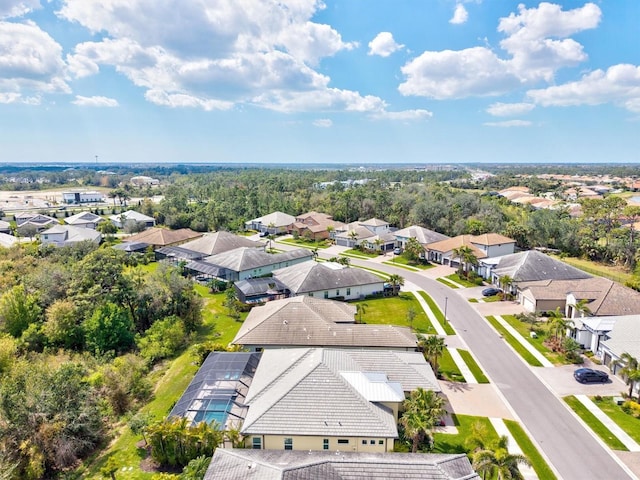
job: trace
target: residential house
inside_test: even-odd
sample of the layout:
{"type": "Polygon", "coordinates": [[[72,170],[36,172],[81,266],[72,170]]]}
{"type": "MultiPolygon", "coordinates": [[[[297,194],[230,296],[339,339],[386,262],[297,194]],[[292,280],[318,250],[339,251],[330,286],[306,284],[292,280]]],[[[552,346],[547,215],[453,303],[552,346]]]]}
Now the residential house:
{"type": "Polygon", "coordinates": [[[412,238],[416,239],[423,246],[440,241],[446,240],[450,238],[446,235],[434,231],[417,225],[413,225],[403,229],[392,232],[396,239],[396,246],[404,249],[408,240],[412,238]]]}
{"type": "Polygon", "coordinates": [[[346,226],[344,223],[333,220],[333,216],[313,211],[297,216],[292,224],[288,226],[288,232],[292,234],[296,234],[301,237],[313,240],[334,239],[337,232],[344,231],[346,226]]]}
{"type": "Polygon", "coordinates": [[[300,296],[270,302],[262,306],[254,307],[246,318],[232,343],[243,346],[252,351],[273,348],[318,347],[353,348],[370,348],[375,349],[415,351],[417,346],[417,338],[409,328],[386,325],[355,324],[356,307],[350,304],[306,296],[300,296]]]}
{"type": "Polygon", "coordinates": [[[640,293],[610,280],[600,277],[591,277],[591,278],[571,280],[546,280],[518,283],[520,301],[528,311],[548,311],[560,308],[569,319],[578,316],[578,310],[576,306],[578,302],[586,300],[585,304],[591,316],[608,316],[631,315],[640,312],[640,293]]]}
{"type": "Polygon", "coordinates": [[[344,229],[335,235],[336,244],[340,246],[352,247],[361,246],[369,250],[384,251],[392,251],[395,247],[396,239],[387,221],[374,218],[368,220],[353,222],[347,225],[344,229]]]}
{"type": "Polygon", "coordinates": [[[96,229],[97,225],[105,220],[101,216],[94,214],[90,212],[82,212],[71,216],[64,219],[64,222],[69,225],[84,228],[96,229]]]}
{"type": "Polygon", "coordinates": [[[187,228],[175,230],[172,230],[164,228],[153,227],[124,239],[125,242],[143,242],[158,248],[166,246],[179,245],[202,236],[203,234],[187,228]]]}
{"type": "Polygon", "coordinates": [[[252,278],[235,282],[234,287],[236,291],[236,295],[239,301],[245,304],[251,304],[262,303],[289,297],[290,291],[284,284],[274,277],[264,277],[252,278]]]}
{"type": "Polygon", "coordinates": [[[144,253],[148,250],[149,244],[142,242],[129,242],[123,243],[113,245],[112,248],[117,250],[121,250],[129,254],[138,253],[144,253]]]}
{"type": "Polygon", "coordinates": [[[193,425],[203,422],[214,423],[223,430],[238,428],[244,419],[247,411],[245,399],[259,363],[261,354],[257,353],[237,352],[211,352],[207,357],[185,391],[172,408],[169,417],[180,417],[185,418],[193,425]]]}
{"type": "Polygon", "coordinates": [[[619,316],[593,317],[589,316],[583,316],[572,319],[572,323],[568,330],[569,336],[575,340],[586,349],[589,350],[598,356],[598,358],[602,358],[601,342],[607,338],[607,334],[612,330],[616,322],[623,317],[619,316]]]}
{"type": "Polygon", "coordinates": [[[145,228],[150,228],[156,226],[156,222],[154,218],[143,214],[133,210],[129,210],[121,213],[117,215],[111,215],[109,218],[112,223],[118,228],[124,228],[127,224],[135,225],[144,224],[145,228]]]}
{"type": "Polygon", "coordinates": [[[203,480],[308,480],[313,479],[340,480],[344,479],[389,480],[412,479],[447,480],[479,480],[480,476],[475,473],[466,454],[370,453],[338,451],[332,451],[327,448],[323,451],[274,451],[247,449],[219,449],[215,453],[203,480]]]}
{"type": "Polygon", "coordinates": [[[420,352],[410,352],[364,349],[289,348],[264,350],[245,401],[249,407],[241,431],[253,448],[272,450],[317,450],[371,452],[387,452],[393,449],[394,441],[398,436],[398,413],[406,395],[419,387],[439,392],[440,388],[435,375],[420,352]]]}
{"type": "Polygon", "coordinates": [[[0,232],[0,247],[6,248],[10,248],[15,245],[18,241],[18,239],[14,236],[10,235],[6,233],[0,232]]]}
{"type": "Polygon", "coordinates": [[[260,249],[246,247],[242,247],[230,251],[207,257],[199,261],[190,261],[184,268],[195,275],[235,282],[255,277],[267,276],[276,270],[304,263],[313,260],[313,253],[306,249],[297,249],[281,253],[269,254],[260,249]]]}
{"type": "MultiPolygon", "coordinates": [[[[616,321],[611,331],[606,334],[606,339],[601,342],[601,357],[604,364],[610,366],[613,373],[619,375],[624,365],[622,358],[625,353],[636,359],[640,360],[640,315],[629,315],[620,318],[616,321]]],[[[640,382],[636,382],[633,392],[634,395],[640,395],[640,382]]]]}
{"type": "Polygon", "coordinates": [[[332,262],[308,262],[296,266],[274,271],[273,277],[287,287],[291,296],[309,296],[318,298],[350,300],[363,298],[370,295],[384,292],[384,280],[376,275],[363,269],[352,268],[332,262]]]}
{"type": "Polygon", "coordinates": [[[182,248],[202,253],[205,257],[219,254],[244,247],[265,249],[266,244],[262,242],[257,242],[249,239],[249,238],[224,231],[220,231],[212,233],[208,233],[194,240],[188,242],[181,245],[182,248]]]}
{"type": "Polygon", "coordinates": [[[497,257],[509,254],[514,253],[516,241],[502,235],[493,233],[478,235],[461,235],[432,243],[426,245],[428,260],[434,262],[446,265],[455,266],[460,265],[460,258],[454,254],[454,251],[464,246],[470,248],[474,256],[480,261],[486,258],[497,257]]]}
{"type": "Polygon", "coordinates": [[[40,242],[44,245],[64,246],[85,241],[90,241],[99,244],[102,239],[102,235],[93,229],[68,225],[62,225],[58,224],[40,233],[40,242]]]}
{"type": "Polygon", "coordinates": [[[97,203],[104,201],[104,196],[102,192],[94,191],[74,191],[72,192],[63,192],[63,202],[69,204],[97,203]]]}
{"type": "Polygon", "coordinates": [[[478,271],[484,278],[490,280],[493,284],[500,285],[500,279],[506,276],[511,279],[513,288],[518,284],[526,282],[550,280],[571,280],[591,278],[591,275],[560,260],[536,250],[529,250],[503,256],[483,259],[479,262],[478,271]]]}
{"type": "Polygon", "coordinates": [[[156,186],[160,184],[160,179],[139,175],[141,176],[135,176],[131,177],[130,182],[133,185],[138,187],[145,186],[156,186]]]}
{"type": "Polygon", "coordinates": [[[245,229],[250,230],[255,230],[261,232],[265,232],[273,235],[285,233],[287,232],[288,226],[295,222],[295,218],[291,215],[281,212],[274,212],[267,215],[245,222],[245,229]]]}
{"type": "Polygon", "coordinates": [[[15,218],[18,234],[23,235],[31,230],[35,232],[40,232],[54,225],[60,224],[57,219],[46,215],[28,212],[23,212],[15,214],[15,218]]]}

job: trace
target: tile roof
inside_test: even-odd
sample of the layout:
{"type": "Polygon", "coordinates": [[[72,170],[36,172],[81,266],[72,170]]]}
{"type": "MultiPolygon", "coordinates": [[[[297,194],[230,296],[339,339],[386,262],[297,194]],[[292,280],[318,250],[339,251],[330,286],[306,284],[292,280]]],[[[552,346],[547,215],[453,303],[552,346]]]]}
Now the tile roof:
{"type": "Polygon", "coordinates": [[[304,347],[316,346],[349,347],[415,348],[417,341],[415,335],[407,328],[388,325],[376,325],[354,324],[355,306],[346,303],[305,296],[299,296],[286,299],[272,301],[251,310],[232,343],[247,346],[281,346],[304,347]]]}
{"type": "Polygon", "coordinates": [[[619,357],[624,353],[628,353],[635,358],[640,359],[640,315],[635,315],[621,316],[615,323],[612,330],[607,335],[608,339],[603,342],[603,345],[607,347],[614,354],[619,357]]]}
{"type": "Polygon", "coordinates": [[[112,215],[108,218],[118,222],[122,221],[122,217],[124,217],[125,221],[147,222],[154,221],[154,218],[138,212],[133,210],[129,210],[116,215],[112,215]]]}
{"type": "Polygon", "coordinates": [[[415,238],[420,244],[427,244],[449,239],[447,235],[442,234],[417,225],[413,225],[392,233],[397,238],[415,238]]]}
{"type": "Polygon", "coordinates": [[[421,354],[417,352],[397,352],[385,350],[292,349],[265,349],[246,400],[249,407],[242,430],[246,434],[275,434],[300,435],[357,436],[391,438],[397,437],[396,420],[392,411],[379,403],[368,401],[340,372],[369,372],[385,375],[388,382],[400,383],[403,391],[407,392],[419,387],[440,391],[437,380],[421,354]]]}
{"type": "Polygon", "coordinates": [[[523,282],[545,280],[567,280],[591,278],[591,275],[570,265],[536,250],[529,250],[499,257],[497,266],[494,268],[493,273],[500,277],[507,275],[512,278],[515,282],[523,282]]]}
{"type": "Polygon", "coordinates": [[[344,288],[362,285],[368,285],[380,283],[382,288],[384,280],[372,273],[361,269],[338,266],[334,269],[334,264],[311,262],[307,262],[293,266],[273,271],[273,276],[289,288],[292,293],[296,295],[312,292],[330,289],[344,288]]]}
{"type": "Polygon", "coordinates": [[[295,222],[295,217],[291,215],[281,212],[277,211],[257,218],[244,223],[248,224],[255,223],[260,223],[264,226],[269,227],[271,224],[275,227],[280,227],[287,226],[295,222]]]}
{"type": "Polygon", "coordinates": [[[372,230],[369,229],[365,226],[358,224],[352,224],[354,223],[346,225],[346,230],[340,232],[336,234],[336,238],[346,238],[350,240],[352,239],[352,232],[356,232],[355,240],[358,241],[371,238],[375,235],[372,230]]]}
{"type": "MultiPolygon", "coordinates": [[[[293,260],[298,260],[306,258],[310,260],[314,257],[311,251],[303,248],[293,250],[279,253],[271,254],[257,248],[242,247],[205,258],[204,262],[236,272],[241,272],[273,265],[293,260]]],[[[297,265],[287,268],[297,268],[297,265]]]]}
{"type": "Polygon", "coordinates": [[[82,212],[71,216],[64,219],[64,222],[70,225],[74,225],[90,223],[98,223],[105,220],[103,218],[90,212],[82,212]]]}
{"type": "Polygon", "coordinates": [[[371,218],[363,221],[359,221],[360,225],[367,226],[388,226],[389,222],[386,221],[381,219],[375,218],[371,218]]]}
{"type": "Polygon", "coordinates": [[[594,277],[585,279],[567,280],[551,280],[519,283],[519,288],[524,291],[528,290],[538,300],[564,300],[569,293],[579,300],[589,300],[587,306],[593,316],[605,316],[632,315],[640,313],[640,293],[610,280],[600,277],[594,277]]]}
{"type": "Polygon", "coordinates": [[[82,227],[78,227],[69,225],[62,225],[58,224],[40,233],[42,236],[50,234],[65,234],[64,243],[71,243],[85,241],[99,241],[102,237],[100,233],[95,230],[82,227]]]}
{"type": "Polygon", "coordinates": [[[251,240],[246,237],[241,236],[225,231],[220,231],[212,233],[207,233],[201,237],[183,244],[180,247],[199,252],[208,255],[214,255],[243,247],[258,248],[264,248],[265,243],[251,240]]]}
{"type": "Polygon", "coordinates": [[[129,242],[144,242],[156,246],[166,246],[181,243],[191,239],[197,238],[202,236],[202,233],[196,232],[187,228],[175,230],[170,230],[165,228],[153,227],[134,235],[125,238],[124,241],[129,242]]]}
{"type": "Polygon", "coordinates": [[[219,449],[215,452],[204,479],[210,480],[349,480],[475,480],[480,478],[473,470],[468,457],[464,454],[374,453],[347,452],[234,449],[219,449]]]}
{"type": "Polygon", "coordinates": [[[473,236],[472,235],[471,242],[477,245],[492,246],[513,243],[517,242],[515,240],[500,234],[494,233],[487,233],[479,235],[473,236]]]}
{"type": "Polygon", "coordinates": [[[474,255],[479,259],[485,258],[488,256],[472,243],[473,236],[469,235],[460,235],[448,239],[427,244],[426,247],[428,250],[442,252],[449,252],[462,246],[467,246],[472,250],[474,255]]]}

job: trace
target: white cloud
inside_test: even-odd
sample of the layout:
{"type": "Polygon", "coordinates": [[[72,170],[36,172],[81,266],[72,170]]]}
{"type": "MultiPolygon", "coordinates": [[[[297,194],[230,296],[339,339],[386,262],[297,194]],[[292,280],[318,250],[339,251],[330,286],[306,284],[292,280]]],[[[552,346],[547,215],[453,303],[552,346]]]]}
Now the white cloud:
{"type": "Polygon", "coordinates": [[[619,64],[608,68],[606,72],[602,70],[597,70],[584,75],[579,81],[571,82],[561,85],[549,87],[545,89],[530,90],[526,93],[534,102],[543,106],[562,106],[595,105],[611,102],[634,112],[640,112],[640,66],[625,64],[619,64]]]}
{"type": "Polygon", "coordinates": [[[41,93],[66,93],[70,91],[65,79],[65,64],[61,57],[62,47],[50,36],[31,21],[23,23],[0,22],[0,91],[23,94],[30,93],[37,95],[41,93]]]}
{"type": "Polygon", "coordinates": [[[433,113],[427,110],[421,109],[412,109],[414,110],[396,111],[394,112],[384,111],[372,114],[372,118],[377,119],[386,119],[396,121],[415,121],[433,117],[433,113]]]}
{"type": "Polygon", "coordinates": [[[368,55],[376,55],[386,57],[399,50],[404,48],[404,45],[396,43],[391,32],[381,32],[368,44],[369,48],[368,55]]]}
{"type": "Polygon", "coordinates": [[[502,127],[506,128],[513,127],[528,127],[532,125],[532,122],[528,121],[520,120],[507,120],[509,121],[495,122],[487,122],[483,124],[484,126],[495,127],[502,127]]]}
{"type": "Polygon", "coordinates": [[[40,0],[0,0],[0,20],[8,18],[19,17],[24,15],[32,11],[40,8],[40,0]]]}
{"type": "Polygon", "coordinates": [[[313,125],[317,127],[324,128],[330,128],[333,124],[332,120],[328,119],[318,119],[314,121],[313,120],[313,125]]]}
{"type": "Polygon", "coordinates": [[[488,107],[486,111],[491,115],[500,117],[518,115],[522,114],[527,113],[534,109],[535,105],[531,103],[502,103],[498,102],[493,104],[488,107]]]}
{"type": "Polygon", "coordinates": [[[404,95],[417,95],[438,99],[461,98],[472,96],[498,95],[520,87],[543,81],[552,82],[557,69],[578,64],[587,58],[580,43],[567,37],[577,32],[597,27],[601,17],[601,11],[595,4],[589,3],[580,8],[565,11],[558,5],[543,2],[536,8],[526,9],[521,3],[516,14],[500,19],[498,30],[507,36],[499,44],[510,55],[503,58],[487,47],[477,47],[456,51],[426,51],[403,66],[402,71],[406,78],[398,90],[404,95]]]}
{"type": "Polygon", "coordinates": [[[118,102],[114,99],[102,96],[93,96],[89,97],[77,95],[72,103],[79,106],[98,107],[115,107],[119,106],[118,102]]]}
{"type": "Polygon", "coordinates": [[[439,52],[428,51],[409,62],[400,69],[407,78],[399,87],[399,91],[404,95],[417,95],[438,99],[461,98],[472,95],[484,96],[504,93],[520,85],[520,81],[510,70],[508,62],[499,58],[489,49],[482,47],[477,47],[458,51],[447,50],[439,52]]]}
{"type": "Polygon", "coordinates": [[[39,96],[27,97],[22,96],[20,93],[14,92],[4,93],[0,92],[0,104],[6,104],[19,103],[29,105],[38,105],[41,103],[41,99],[39,96]]]}
{"type": "Polygon", "coordinates": [[[465,24],[468,19],[468,13],[464,5],[460,4],[456,5],[453,16],[449,21],[449,23],[454,24],[465,24]]]}
{"type": "Polygon", "coordinates": [[[147,89],[146,99],[159,105],[218,109],[244,103],[280,111],[292,111],[317,105],[319,109],[337,107],[358,111],[368,104],[377,111],[382,102],[379,98],[362,96],[358,93],[327,88],[331,79],[313,69],[320,59],[357,47],[357,43],[343,41],[339,33],[328,25],[313,22],[312,17],[325,6],[317,0],[267,0],[259,2],[252,0],[221,0],[205,2],[198,0],[169,0],[159,3],[154,0],[66,0],[59,13],[62,18],[79,23],[93,32],[106,32],[108,38],[102,41],[79,44],[67,59],[70,71],[77,77],[97,74],[102,66],[111,66],[134,84],[147,89]]]}

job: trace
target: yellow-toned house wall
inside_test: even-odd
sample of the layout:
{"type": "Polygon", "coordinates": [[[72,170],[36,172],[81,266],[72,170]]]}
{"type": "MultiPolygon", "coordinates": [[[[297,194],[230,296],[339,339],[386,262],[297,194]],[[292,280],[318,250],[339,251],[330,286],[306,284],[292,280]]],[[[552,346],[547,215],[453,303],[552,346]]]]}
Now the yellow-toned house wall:
{"type": "Polygon", "coordinates": [[[376,452],[383,452],[392,451],[394,444],[394,439],[390,438],[370,437],[365,438],[359,437],[296,436],[274,435],[249,435],[246,442],[250,449],[253,444],[253,437],[260,437],[262,440],[262,448],[273,450],[284,450],[284,442],[285,438],[291,438],[293,441],[293,450],[324,450],[324,439],[329,439],[329,446],[328,450],[333,452],[337,451],[376,452]],[[341,440],[348,440],[349,443],[338,443],[339,438],[341,440]],[[371,443],[372,439],[374,442],[373,446],[371,443]],[[362,444],[364,440],[367,444],[362,444]]]}

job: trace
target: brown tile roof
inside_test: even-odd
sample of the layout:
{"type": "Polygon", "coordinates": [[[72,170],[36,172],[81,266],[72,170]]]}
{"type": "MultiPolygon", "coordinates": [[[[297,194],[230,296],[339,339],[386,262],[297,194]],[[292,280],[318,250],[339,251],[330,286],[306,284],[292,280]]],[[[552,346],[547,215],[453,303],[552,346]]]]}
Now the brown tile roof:
{"type": "Polygon", "coordinates": [[[201,237],[203,234],[187,228],[176,230],[170,230],[165,228],[153,227],[142,232],[126,238],[125,242],[144,242],[150,245],[157,246],[166,246],[179,244],[195,238],[201,237]]]}
{"type": "Polygon", "coordinates": [[[476,257],[479,259],[488,257],[487,255],[475,246],[471,241],[474,236],[468,235],[462,235],[437,242],[434,242],[426,245],[426,249],[431,251],[448,252],[453,250],[462,246],[466,246],[470,247],[476,257]]]}

